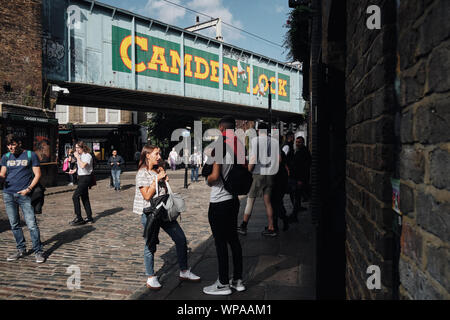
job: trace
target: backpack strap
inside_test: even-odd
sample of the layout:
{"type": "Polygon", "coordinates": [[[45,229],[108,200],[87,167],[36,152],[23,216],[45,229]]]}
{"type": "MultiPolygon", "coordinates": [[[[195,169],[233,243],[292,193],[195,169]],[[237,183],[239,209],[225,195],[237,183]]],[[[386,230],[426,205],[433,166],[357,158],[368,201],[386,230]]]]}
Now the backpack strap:
{"type": "MultiPolygon", "coordinates": [[[[9,152],[5,154],[7,155],[6,156],[7,160],[9,160],[11,155],[11,153],[9,152]]],[[[6,168],[7,172],[6,170],[6,176],[8,173],[8,166],[7,164],[6,168]]]]}

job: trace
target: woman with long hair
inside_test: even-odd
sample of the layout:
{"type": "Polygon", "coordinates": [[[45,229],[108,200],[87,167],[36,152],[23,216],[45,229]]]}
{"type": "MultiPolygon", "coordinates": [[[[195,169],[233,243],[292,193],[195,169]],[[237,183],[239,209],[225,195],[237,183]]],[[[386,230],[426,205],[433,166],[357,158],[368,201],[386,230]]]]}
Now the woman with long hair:
{"type": "Polygon", "coordinates": [[[92,212],[90,204],[89,195],[88,190],[91,183],[91,176],[93,169],[93,159],[90,153],[90,148],[82,141],[78,141],[75,145],[75,149],[74,156],[77,161],[77,168],[70,170],[68,174],[73,174],[77,171],[78,179],[78,185],[72,197],[73,201],[76,218],[69,224],[74,225],[81,225],[87,223],[93,223],[92,212]],[[87,218],[83,220],[81,215],[80,196],[83,203],[84,208],[86,212],[87,218]]]}
{"type": "MultiPolygon", "coordinates": [[[[159,166],[161,160],[160,149],[152,145],[145,145],[142,150],[138,167],[138,171],[136,177],[136,188],[133,208],[133,212],[141,216],[141,222],[145,229],[147,219],[147,215],[142,213],[144,208],[150,207],[150,201],[156,194],[157,187],[159,195],[163,195],[167,192],[165,184],[169,179],[164,169],[159,166]]],[[[161,222],[161,227],[172,239],[175,243],[180,271],[180,280],[192,281],[196,282],[201,278],[192,273],[188,267],[187,260],[187,241],[184,233],[177,221],[161,222]]],[[[148,277],[146,285],[149,289],[157,290],[162,287],[155,275],[154,268],[154,254],[156,250],[156,246],[151,248],[146,244],[144,250],[144,259],[147,277],[148,277]]]]}

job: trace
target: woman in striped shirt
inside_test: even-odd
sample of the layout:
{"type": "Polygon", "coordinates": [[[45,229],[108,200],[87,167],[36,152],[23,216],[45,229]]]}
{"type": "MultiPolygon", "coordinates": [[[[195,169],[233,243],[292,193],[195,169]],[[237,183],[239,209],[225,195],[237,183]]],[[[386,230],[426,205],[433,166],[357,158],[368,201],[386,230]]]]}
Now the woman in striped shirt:
{"type": "MultiPolygon", "coordinates": [[[[158,187],[159,195],[166,195],[165,182],[170,180],[163,168],[158,168],[158,164],[161,159],[160,150],[157,146],[145,145],[142,150],[138,167],[138,171],[136,177],[136,186],[133,210],[134,213],[141,215],[141,222],[145,229],[147,217],[143,212],[144,208],[150,207],[150,199],[156,195],[156,187],[158,187]]],[[[180,269],[179,280],[196,281],[200,281],[200,278],[191,272],[187,264],[187,241],[184,233],[177,221],[162,222],[161,227],[172,239],[175,242],[180,269]]],[[[154,253],[157,248],[150,248],[145,244],[144,253],[144,259],[147,277],[147,287],[154,290],[159,290],[161,286],[154,271],[154,253]]]]}

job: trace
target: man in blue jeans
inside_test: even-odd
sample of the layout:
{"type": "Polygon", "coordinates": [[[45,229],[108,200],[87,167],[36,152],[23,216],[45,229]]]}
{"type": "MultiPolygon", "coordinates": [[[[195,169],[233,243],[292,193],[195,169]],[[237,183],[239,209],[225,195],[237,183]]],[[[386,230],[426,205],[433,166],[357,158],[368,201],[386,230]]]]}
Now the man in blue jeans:
{"type": "Polygon", "coordinates": [[[5,181],[3,192],[3,197],[7,214],[16,243],[17,251],[11,255],[7,257],[7,261],[14,261],[24,256],[26,252],[26,244],[23,232],[20,223],[20,218],[18,210],[18,205],[22,210],[25,221],[29,230],[37,263],[41,263],[46,262],[43,253],[43,247],[40,240],[40,231],[36,221],[34,210],[31,204],[31,199],[30,195],[33,189],[37,184],[41,176],[40,165],[37,155],[33,152],[22,149],[22,145],[21,138],[12,134],[6,135],[6,142],[9,152],[2,157],[0,175],[5,181]]]}
{"type": "Polygon", "coordinates": [[[124,159],[119,155],[117,155],[117,150],[113,150],[112,155],[108,160],[109,165],[110,163],[111,171],[111,175],[113,179],[113,183],[115,191],[119,191],[120,189],[120,181],[121,167],[122,167],[124,163],[124,159]]]}

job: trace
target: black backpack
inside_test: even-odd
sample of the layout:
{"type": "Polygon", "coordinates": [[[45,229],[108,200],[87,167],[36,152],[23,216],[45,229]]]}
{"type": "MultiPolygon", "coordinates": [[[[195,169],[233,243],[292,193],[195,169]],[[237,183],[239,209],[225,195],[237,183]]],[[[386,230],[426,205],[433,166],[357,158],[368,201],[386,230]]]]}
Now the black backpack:
{"type": "MultiPolygon", "coordinates": [[[[243,195],[247,195],[249,191],[253,181],[252,174],[248,170],[243,164],[237,164],[237,157],[234,153],[234,163],[231,168],[225,180],[223,176],[221,171],[220,175],[224,185],[225,190],[232,194],[234,196],[243,195]]],[[[226,146],[225,141],[223,146],[226,146]]]]}

